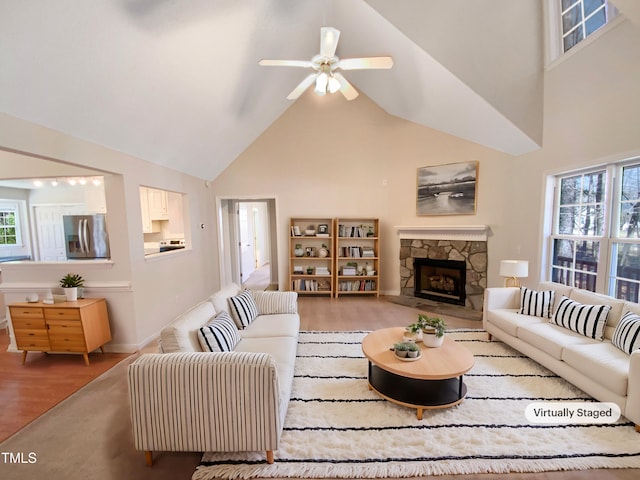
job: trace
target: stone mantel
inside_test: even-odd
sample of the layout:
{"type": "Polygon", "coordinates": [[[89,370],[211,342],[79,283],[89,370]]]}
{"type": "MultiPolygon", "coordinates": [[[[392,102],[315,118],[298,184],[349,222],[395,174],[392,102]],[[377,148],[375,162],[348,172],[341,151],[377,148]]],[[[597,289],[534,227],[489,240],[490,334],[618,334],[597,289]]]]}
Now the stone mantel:
{"type": "Polygon", "coordinates": [[[487,241],[489,233],[489,227],[486,225],[422,225],[418,226],[396,226],[394,227],[400,239],[440,240],[480,241],[487,241]]]}

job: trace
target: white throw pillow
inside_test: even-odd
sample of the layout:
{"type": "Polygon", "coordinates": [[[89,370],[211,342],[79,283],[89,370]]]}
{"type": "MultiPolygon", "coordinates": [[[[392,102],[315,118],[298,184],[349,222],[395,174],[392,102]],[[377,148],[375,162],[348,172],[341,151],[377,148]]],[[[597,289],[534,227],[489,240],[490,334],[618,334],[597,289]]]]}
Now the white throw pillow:
{"type": "Polygon", "coordinates": [[[297,292],[269,291],[261,291],[253,290],[251,293],[255,301],[260,314],[293,314],[297,313],[297,292]]]}
{"type": "Polygon", "coordinates": [[[521,302],[520,314],[547,318],[551,318],[553,311],[553,307],[555,296],[555,290],[541,291],[537,291],[522,287],[520,292],[521,302]]]}
{"type": "Polygon", "coordinates": [[[229,298],[229,306],[235,322],[239,329],[243,329],[249,326],[254,319],[258,316],[259,312],[255,301],[250,291],[248,290],[244,290],[239,294],[229,298]]]}
{"type": "Polygon", "coordinates": [[[607,318],[611,307],[607,305],[587,305],[576,302],[562,295],[551,322],[563,327],[590,338],[598,340],[603,340],[607,318]]]}
{"type": "Polygon", "coordinates": [[[612,337],[612,344],[629,355],[635,350],[640,349],[640,316],[629,311],[627,311],[622,318],[616,327],[612,337]]]}
{"type": "Polygon", "coordinates": [[[240,340],[238,330],[234,322],[227,312],[222,311],[207,325],[198,329],[198,338],[203,351],[218,352],[228,352],[233,350],[240,340]]]}

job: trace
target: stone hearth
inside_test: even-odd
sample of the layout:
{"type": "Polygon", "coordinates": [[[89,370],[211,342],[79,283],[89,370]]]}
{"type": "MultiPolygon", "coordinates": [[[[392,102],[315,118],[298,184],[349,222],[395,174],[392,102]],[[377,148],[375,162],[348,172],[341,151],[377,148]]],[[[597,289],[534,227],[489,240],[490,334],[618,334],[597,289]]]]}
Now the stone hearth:
{"type": "Polygon", "coordinates": [[[414,273],[414,258],[426,258],[436,260],[451,260],[466,261],[466,277],[465,288],[466,296],[465,307],[473,310],[482,311],[484,291],[487,285],[487,251],[486,228],[472,227],[472,231],[467,235],[461,233],[462,228],[457,228],[453,234],[448,234],[443,230],[451,230],[448,228],[439,230],[433,227],[427,227],[423,229],[416,227],[398,227],[400,238],[400,281],[401,295],[410,297],[414,297],[415,278],[414,273]],[[418,238],[402,238],[408,236],[413,236],[418,238]],[[424,238],[430,236],[435,238],[424,238]],[[454,237],[449,239],[443,237],[454,237]]]}

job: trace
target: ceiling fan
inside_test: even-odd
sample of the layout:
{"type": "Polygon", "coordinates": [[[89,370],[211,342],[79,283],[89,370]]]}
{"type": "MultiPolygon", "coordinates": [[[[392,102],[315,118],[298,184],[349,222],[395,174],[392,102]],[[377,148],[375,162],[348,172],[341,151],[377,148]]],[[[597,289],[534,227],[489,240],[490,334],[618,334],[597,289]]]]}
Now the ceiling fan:
{"type": "Polygon", "coordinates": [[[353,100],[358,96],[358,92],[345,78],[338,70],[377,69],[390,69],[393,65],[393,59],[389,57],[372,57],[340,59],[335,54],[340,34],[340,30],[330,27],[321,27],[320,52],[310,60],[259,60],[259,66],[283,66],[311,68],[315,71],[301,81],[295,89],[286,98],[290,100],[295,100],[308,88],[315,83],[314,92],[319,95],[340,91],[347,100],[353,100]]]}

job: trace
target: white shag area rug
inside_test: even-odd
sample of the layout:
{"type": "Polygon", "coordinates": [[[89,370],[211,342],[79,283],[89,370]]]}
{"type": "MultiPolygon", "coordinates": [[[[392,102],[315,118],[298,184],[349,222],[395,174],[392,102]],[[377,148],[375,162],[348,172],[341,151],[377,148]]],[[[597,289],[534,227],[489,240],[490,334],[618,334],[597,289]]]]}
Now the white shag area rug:
{"type": "Polygon", "coordinates": [[[417,420],[415,410],[387,402],[367,387],[367,361],[362,354],[361,341],[367,332],[301,332],[292,393],[279,449],[275,453],[275,464],[266,464],[264,452],[248,453],[205,453],[192,480],[266,478],[387,478],[416,477],[429,475],[531,472],[601,468],[640,468],[640,438],[633,425],[622,418],[613,425],[551,425],[531,424],[525,417],[525,406],[535,401],[593,401],[590,397],[538,364],[498,341],[488,341],[486,332],[475,330],[457,330],[447,333],[474,353],[476,364],[464,378],[468,388],[466,399],[457,407],[424,411],[424,420],[417,420]]]}

